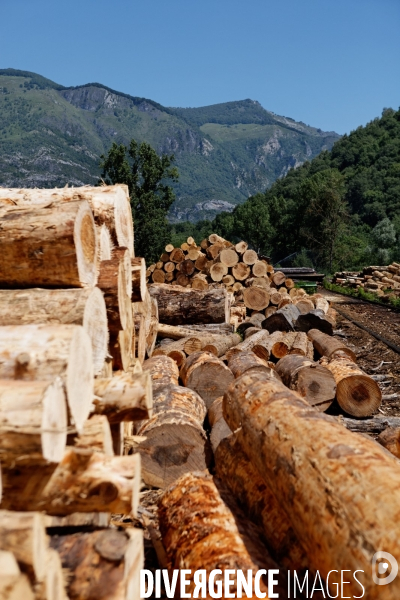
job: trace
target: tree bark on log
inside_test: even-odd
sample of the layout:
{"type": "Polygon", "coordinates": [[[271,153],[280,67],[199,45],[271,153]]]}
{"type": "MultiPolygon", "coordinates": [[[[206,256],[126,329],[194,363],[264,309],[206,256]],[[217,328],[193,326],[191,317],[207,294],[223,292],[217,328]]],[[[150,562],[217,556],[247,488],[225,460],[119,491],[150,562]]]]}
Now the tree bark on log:
{"type": "Polygon", "coordinates": [[[163,285],[153,285],[149,286],[149,293],[156,298],[158,302],[159,314],[159,320],[164,323],[171,325],[181,325],[195,323],[229,323],[230,307],[230,302],[225,288],[209,289],[203,292],[191,289],[183,289],[177,286],[163,285]]]}
{"type": "Polygon", "coordinates": [[[165,488],[186,472],[206,469],[208,461],[207,439],[202,424],[206,415],[206,408],[203,400],[197,393],[190,389],[174,385],[167,385],[154,390],[154,413],[152,418],[142,424],[137,431],[138,436],[145,436],[146,440],[140,443],[134,450],[139,452],[142,458],[142,476],[145,483],[155,487],[165,488]]]}
{"type": "Polygon", "coordinates": [[[0,205],[0,245],[2,249],[2,267],[0,273],[0,286],[17,288],[38,286],[43,287],[78,287],[93,286],[97,283],[98,269],[96,231],[92,212],[87,202],[72,202],[68,205],[52,204],[45,206],[21,207],[8,207],[0,205]]]}
{"type": "Polygon", "coordinates": [[[143,532],[138,529],[127,529],[120,531],[108,529],[87,533],[77,533],[66,535],[52,536],[51,545],[59,554],[63,567],[69,575],[67,591],[69,600],[124,600],[135,600],[140,598],[139,584],[140,578],[140,571],[144,565],[143,542],[143,532]]]}
{"type": "Polygon", "coordinates": [[[376,441],[395,456],[400,459],[400,428],[387,428],[377,437],[376,441]]]}
{"type": "Polygon", "coordinates": [[[304,356],[294,354],[290,354],[279,360],[276,366],[276,370],[283,382],[289,389],[297,391],[308,403],[319,411],[323,411],[327,410],[335,398],[336,392],[336,382],[331,372],[325,367],[308,359],[304,356]]]}
{"type": "Polygon", "coordinates": [[[353,432],[371,434],[379,434],[387,428],[400,428],[400,417],[390,417],[380,415],[365,419],[354,419],[340,416],[340,422],[348,429],[353,432]]]}
{"type": "Polygon", "coordinates": [[[89,415],[91,403],[93,398],[93,371],[92,352],[90,340],[83,327],[75,325],[58,325],[54,326],[38,325],[0,327],[0,379],[32,381],[53,381],[56,376],[60,376],[65,386],[68,404],[71,415],[77,429],[81,430],[84,422],[89,415]]]}
{"type": "Polygon", "coordinates": [[[138,503],[140,483],[140,456],[107,456],[73,448],[68,448],[58,466],[44,470],[39,474],[32,469],[4,470],[5,488],[6,492],[3,497],[2,507],[25,511],[43,511],[50,515],[63,516],[77,512],[111,512],[136,515],[138,503]]]}
{"type": "Polygon", "coordinates": [[[103,295],[99,289],[95,288],[53,290],[36,288],[21,290],[0,290],[0,326],[37,324],[50,325],[58,324],[73,325],[81,325],[87,332],[91,341],[94,370],[95,374],[99,373],[103,367],[108,350],[108,331],[106,307],[103,295]]]}
{"type": "Polygon", "coordinates": [[[301,571],[307,569],[307,558],[301,544],[301,539],[296,534],[290,522],[289,516],[275,497],[241,447],[238,435],[232,433],[223,439],[215,453],[216,475],[228,488],[248,516],[262,528],[268,548],[277,562],[292,570],[301,571]]]}
{"type": "Polygon", "coordinates": [[[334,377],[337,386],[336,397],[338,402],[342,409],[350,415],[358,417],[364,417],[371,416],[380,406],[382,399],[382,393],[377,383],[357,366],[354,362],[345,358],[340,358],[329,361],[324,361],[324,365],[330,370],[334,377]]]}
{"type": "Polygon", "coordinates": [[[193,354],[188,357],[181,368],[180,377],[185,386],[197,392],[204,401],[208,409],[215,399],[224,394],[229,385],[234,379],[233,374],[227,366],[213,354],[209,352],[202,351],[193,354]]]}
{"type": "MultiPolygon", "coordinates": [[[[133,227],[132,214],[130,206],[128,187],[124,183],[111,186],[92,187],[88,186],[73,188],[51,189],[0,189],[0,204],[22,207],[33,207],[44,204],[51,206],[61,203],[87,201],[92,209],[96,224],[100,226],[105,224],[109,230],[115,245],[127,247],[134,257],[133,244],[133,227]]],[[[64,204],[62,210],[67,210],[64,204]]]]}
{"type": "Polygon", "coordinates": [[[278,331],[287,332],[296,330],[296,326],[300,313],[295,304],[288,304],[271,315],[262,322],[262,327],[271,333],[278,331]]]}
{"type": "Polygon", "coordinates": [[[0,463],[4,466],[24,465],[39,466],[47,461],[58,463],[63,457],[66,445],[67,435],[67,408],[66,399],[61,379],[57,377],[53,382],[0,380],[0,463]]]}
{"type": "Polygon", "coordinates": [[[37,512],[17,512],[5,510],[0,510],[0,550],[10,552],[15,556],[20,568],[29,578],[32,583],[44,581],[45,578],[46,568],[46,554],[48,547],[48,542],[46,534],[44,515],[37,512]]]}
{"type": "Polygon", "coordinates": [[[179,326],[175,326],[159,323],[157,333],[159,338],[169,338],[174,340],[178,340],[187,337],[201,337],[211,335],[227,335],[232,333],[232,328],[229,324],[223,325],[224,324],[216,325],[210,328],[192,325],[179,326]]]}
{"type": "MultiPolygon", "coordinates": [[[[265,330],[261,330],[248,338],[239,344],[235,346],[227,351],[226,356],[228,360],[235,354],[245,351],[253,351],[253,347],[264,347],[269,337],[269,333],[265,330]]],[[[266,359],[267,361],[269,358],[269,353],[266,359]]]]}
{"type": "MultiPolygon", "coordinates": [[[[182,477],[163,494],[159,506],[159,520],[163,543],[172,569],[190,569],[192,572],[203,568],[207,574],[216,569],[224,571],[228,569],[241,570],[246,574],[249,569],[255,574],[258,569],[252,560],[241,538],[232,513],[224,503],[211,477],[197,473],[188,473],[182,477]],[[193,520],[193,514],[199,515],[193,520]]],[[[193,580],[186,590],[193,595],[194,586],[193,580]]],[[[234,583],[230,588],[231,593],[237,598],[236,587],[234,583]]],[[[266,593],[267,589],[261,581],[260,586],[262,593],[266,593]]],[[[251,597],[257,598],[255,591],[251,597]]],[[[219,578],[223,578],[223,572],[219,578]]]]}
{"type": "Polygon", "coordinates": [[[261,331],[261,328],[259,327],[249,327],[245,329],[244,334],[244,340],[261,331]]]}
{"type": "Polygon", "coordinates": [[[311,329],[307,334],[313,345],[319,354],[321,356],[325,356],[329,359],[335,358],[336,352],[345,353],[349,359],[355,363],[357,362],[357,358],[354,352],[343,342],[333,337],[328,335],[317,329],[311,329]]]}
{"type": "MultiPolygon", "coordinates": [[[[233,334],[222,336],[215,336],[214,339],[210,340],[205,344],[203,344],[201,348],[203,351],[210,352],[217,357],[221,357],[225,354],[227,350],[237,345],[241,342],[241,337],[237,334],[233,333],[233,334]]],[[[203,338],[203,342],[205,341],[203,338]]]]}
{"type": "Polygon", "coordinates": [[[251,351],[242,351],[231,356],[228,361],[228,366],[236,379],[246,372],[264,372],[273,377],[277,376],[275,371],[266,360],[260,358],[251,351]]]}
{"type": "Polygon", "coordinates": [[[301,314],[298,318],[296,324],[297,330],[302,331],[308,333],[309,330],[314,329],[318,329],[324,333],[328,335],[333,335],[333,327],[332,322],[328,316],[320,309],[315,309],[305,314],[301,314]]]}
{"type": "Polygon", "coordinates": [[[179,370],[175,362],[170,358],[166,356],[157,356],[146,360],[143,364],[143,371],[149,373],[152,381],[152,385],[154,393],[159,387],[167,385],[178,385],[179,375],[179,370]]]}
{"type": "Polygon", "coordinates": [[[110,423],[130,422],[147,419],[152,416],[153,396],[152,380],[150,375],[146,372],[139,374],[123,373],[115,375],[112,379],[104,379],[96,378],[94,384],[94,392],[95,396],[93,410],[96,415],[105,415],[110,423]]]}
{"type": "MultiPolygon", "coordinates": [[[[377,548],[385,547],[386,551],[398,557],[400,530],[397,517],[400,501],[400,490],[398,484],[398,461],[373,441],[347,431],[334,418],[316,411],[295,393],[264,376],[254,380],[244,375],[231,386],[224,399],[224,416],[242,424],[240,443],[265,482],[273,487],[275,497],[289,516],[294,530],[301,540],[307,556],[309,569],[318,570],[323,580],[331,569],[358,571],[359,580],[365,588],[365,596],[372,600],[396,600],[400,592],[400,580],[396,579],[390,586],[375,586],[370,577],[371,560],[377,548]],[[264,433],[268,426],[268,436],[264,433]]],[[[347,586],[347,595],[360,595],[360,586],[352,580],[347,586]]],[[[332,573],[332,584],[340,581],[340,575],[332,573]]]]}

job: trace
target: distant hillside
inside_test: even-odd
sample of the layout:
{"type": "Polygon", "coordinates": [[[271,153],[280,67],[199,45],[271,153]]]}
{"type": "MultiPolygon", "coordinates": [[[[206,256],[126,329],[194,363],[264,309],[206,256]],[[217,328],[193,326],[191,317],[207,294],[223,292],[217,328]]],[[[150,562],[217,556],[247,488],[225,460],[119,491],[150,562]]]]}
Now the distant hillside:
{"type": "Polygon", "coordinates": [[[171,212],[171,221],[210,219],[222,210],[231,210],[256,192],[265,190],[279,177],[332,146],[339,137],[335,132],[325,132],[267,111],[257,101],[247,100],[199,108],[167,108],[151,100],[120,93],[97,83],[67,88],[34,73],[3,68],[0,72],[0,186],[46,187],[97,183],[99,175],[99,156],[108,150],[113,141],[127,144],[132,137],[149,142],[160,153],[174,153],[180,173],[180,181],[176,186],[177,200],[171,212]]]}

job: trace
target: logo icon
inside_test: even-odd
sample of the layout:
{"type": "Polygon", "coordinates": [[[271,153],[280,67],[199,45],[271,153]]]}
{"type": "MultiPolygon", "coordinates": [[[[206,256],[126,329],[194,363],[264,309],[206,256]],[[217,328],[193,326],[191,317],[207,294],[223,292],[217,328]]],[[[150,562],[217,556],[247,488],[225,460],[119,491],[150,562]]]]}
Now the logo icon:
{"type": "Polygon", "coordinates": [[[399,569],[397,560],[389,552],[379,551],[374,554],[372,561],[372,577],[375,584],[380,585],[386,585],[391,583],[396,578],[399,569]]]}

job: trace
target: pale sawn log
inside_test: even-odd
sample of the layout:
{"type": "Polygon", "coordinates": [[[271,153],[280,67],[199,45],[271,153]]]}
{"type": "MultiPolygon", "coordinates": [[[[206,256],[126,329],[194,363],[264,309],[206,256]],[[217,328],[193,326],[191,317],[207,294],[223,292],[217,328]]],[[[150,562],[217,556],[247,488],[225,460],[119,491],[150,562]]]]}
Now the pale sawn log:
{"type": "Polygon", "coordinates": [[[74,325],[23,325],[0,327],[0,379],[31,381],[53,381],[55,377],[60,376],[65,386],[68,405],[71,416],[77,429],[81,430],[84,422],[89,415],[91,403],[93,398],[93,371],[92,350],[90,338],[82,326],[74,325]]]}
{"type": "Polygon", "coordinates": [[[13,554],[10,552],[0,550],[0,571],[1,575],[0,580],[0,600],[36,600],[30,583],[26,575],[20,571],[18,564],[13,554]]]}
{"type": "Polygon", "coordinates": [[[97,286],[100,288],[104,295],[107,313],[109,331],[115,333],[121,330],[128,330],[132,328],[132,304],[130,298],[131,294],[127,292],[129,281],[131,278],[131,267],[127,249],[117,249],[111,260],[101,262],[99,276],[97,286]]]}
{"type": "Polygon", "coordinates": [[[85,423],[83,429],[80,433],[70,433],[68,437],[68,445],[83,450],[81,449],[102,453],[107,456],[114,456],[112,435],[109,422],[106,416],[94,414],[85,423]]]}
{"type": "Polygon", "coordinates": [[[52,381],[24,381],[0,380],[0,463],[5,467],[20,465],[38,467],[48,461],[58,463],[63,457],[67,439],[67,427],[68,423],[66,398],[61,379],[57,377],[52,381]]]}
{"type": "Polygon", "coordinates": [[[58,324],[73,325],[81,325],[88,334],[91,341],[94,371],[95,374],[99,373],[103,367],[108,348],[108,329],[106,307],[102,292],[97,287],[92,288],[74,289],[53,289],[33,288],[21,290],[0,290],[0,326],[37,324],[50,325],[58,324]]]}
{"type": "Polygon", "coordinates": [[[144,258],[141,257],[131,258],[132,287],[132,293],[131,302],[142,302],[145,296],[147,287],[146,284],[146,263],[144,258]]]}
{"type": "Polygon", "coordinates": [[[105,415],[110,423],[118,423],[126,421],[135,421],[147,419],[152,416],[153,398],[153,392],[151,375],[147,372],[137,374],[127,373],[120,373],[116,374],[110,379],[105,379],[97,378],[94,382],[94,391],[93,412],[98,415],[105,415]]]}
{"type": "Polygon", "coordinates": [[[66,205],[55,204],[27,207],[0,205],[0,244],[2,256],[0,275],[0,287],[77,287],[94,286],[97,282],[98,268],[96,230],[92,212],[87,202],[72,202],[66,205]]]}

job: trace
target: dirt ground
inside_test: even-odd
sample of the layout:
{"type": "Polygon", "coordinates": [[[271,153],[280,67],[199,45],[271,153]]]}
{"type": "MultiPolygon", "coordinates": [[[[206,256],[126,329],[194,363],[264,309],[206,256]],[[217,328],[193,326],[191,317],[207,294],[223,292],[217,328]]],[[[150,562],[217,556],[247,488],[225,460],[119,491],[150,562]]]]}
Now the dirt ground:
{"type": "MultiPolygon", "coordinates": [[[[366,373],[379,379],[378,384],[382,390],[383,400],[379,413],[389,416],[400,416],[400,355],[342,316],[338,314],[335,336],[346,341],[356,354],[358,363],[366,373]]],[[[388,307],[370,304],[322,289],[317,291],[322,294],[331,302],[333,307],[400,347],[400,313],[388,307]]]]}

